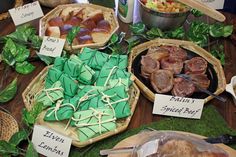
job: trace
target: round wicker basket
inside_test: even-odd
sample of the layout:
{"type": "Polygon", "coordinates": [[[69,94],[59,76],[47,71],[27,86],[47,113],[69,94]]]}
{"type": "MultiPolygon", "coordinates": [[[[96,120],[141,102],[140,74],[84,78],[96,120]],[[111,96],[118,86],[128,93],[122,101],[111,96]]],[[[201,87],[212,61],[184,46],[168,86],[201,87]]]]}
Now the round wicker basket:
{"type": "Polygon", "coordinates": [[[18,124],[16,120],[9,114],[4,111],[0,110],[0,140],[2,140],[9,141],[12,135],[17,132],[19,131],[18,124]]]}

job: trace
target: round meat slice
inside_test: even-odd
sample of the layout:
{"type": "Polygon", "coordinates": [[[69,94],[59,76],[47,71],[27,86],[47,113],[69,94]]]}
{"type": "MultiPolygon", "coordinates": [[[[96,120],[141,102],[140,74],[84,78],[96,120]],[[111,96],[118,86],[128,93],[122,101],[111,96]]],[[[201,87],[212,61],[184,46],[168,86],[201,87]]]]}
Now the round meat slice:
{"type": "Polygon", "coordinates": [[[171,71],[167,70],[157,70],[159,71],[155,71],[151,74],[150,81],[152,86],[157,93],[166,93],[170,91],[173,87],[173,73],[171,71]]]}
{"type": "Polygon", "coordinates": [[[186,80],[182,78],[176,78],[174,82],[174,86],[171,92],[173,94],[171,95],[183,97],[187,97],[191,96],[194,92],[195,91],[195,87],[194,84],[189,81],[186,80]]]}
{"type": "Polygon", "coordinates": [[[169,51],[169,60],[172,61],[185,61],[187,58],[187,52],[183,49],[179,47],[175,46],[162,46],[160,47],[169,51]]]}
{"type": "Polygon", "coordinates": [[[168,58],[163,58],[161,61],[161,68],[163,69],[172,71],[174,74],[180,74],[183,68],[183,62],[181,61],[170,61],[170,59],[168,58]]]}
{"type": "Polygon", "coordinates": [[[184,70],[186,74],[204,74],[206,72],[207,66],[207,62],[204,58],[200,57],[193,57],[193,58],[185,62],[184,70]]]}
{"type": "Polygon", "coordinates": [[[209,85],[210,85],[210,81],[207,76],[206,74],[190,74],[190,76],[191,80],[199,86],[204,89],[208,89],[209,85]]]}
{"type": "Polygon", "coordinates": [[[155,71],[159,70],[160,66],[160,65],[159,61],[158,61],[154,59],[149,56],[142,56],[141,63],[141,75],[146,78],[149,78],[150,74],[154,72],[155,71]]]}

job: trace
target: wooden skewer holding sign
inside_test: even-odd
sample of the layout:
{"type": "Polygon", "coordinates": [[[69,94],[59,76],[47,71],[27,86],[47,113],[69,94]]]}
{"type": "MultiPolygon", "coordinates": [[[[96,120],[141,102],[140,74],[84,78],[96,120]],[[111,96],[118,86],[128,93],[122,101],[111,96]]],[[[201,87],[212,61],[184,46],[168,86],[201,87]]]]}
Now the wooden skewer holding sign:
{"type": "Polygon", "coordinates": [[[209,7],[202,3],[196,0],[177,0],[180,2],[193,8],[198,10],[212,18],[216,20],[221,22],[225,21],[226,18],[225,17],[223,14],[210,7],[209,7]]]}

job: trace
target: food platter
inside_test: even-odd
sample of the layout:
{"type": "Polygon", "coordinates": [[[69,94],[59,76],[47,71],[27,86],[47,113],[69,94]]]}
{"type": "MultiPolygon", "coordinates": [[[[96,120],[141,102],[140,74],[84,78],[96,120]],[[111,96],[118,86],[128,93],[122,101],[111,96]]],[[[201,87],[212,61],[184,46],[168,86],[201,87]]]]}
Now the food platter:
{"type": "MultiPolygon", "coordinates": [[[[141,57],[145,55],[150,47],[155,45],[156,46],[164,45],[173,46],[178,46],[182,48],[187,51],[187,58],[189,59],[198,56],[203,57],[208,63],[206,74],[209,80],[210,80],[210,84],[208,88],[209,91],[218,95],[219,94],[224,91],[226,84],[224,73],[221,65],[219,61],[215,58],[208,52],[193,43],[188,41],[184,41],[167,39],[159,39],[151,41],[150,41],[143,44],[139,45],[132,49],[129,59],[129,68],[128,66],[129,71],[133,73],[135,77],[135,81],[140,88],[142,93],[151,101],[154,101],[154,94],[155,92],[152,87],[149,80],[146,80],[141,74],[141,62],[140,64],[141,57]]],[[[202,92],[196,92],[190,97],[195,98],[205,99],[205,103],[212,99],[213,97],[206,94],[202,92]]],[[[171,95],[170,91],[169,93],[164,93],[170,95],[171,95]]]]}
{"type": "MultiPolygon", "coordinates": [[[[156,132],[151,132],[145,134],[142,134],[142,133],[131,136],[121,141],[117,144],[113,147],[115,148],[128,147],[134,146],[140,144],[148,136],[150,136],[156,132]]],[[[228,153],[229,157],[233,157],[236,156],[236,151],[233,149],[223,144],[216,144],[216,146],[220,147],[222,149],[226,152],[228,153]]],[[[172,132],[181,134],[189,136],[191,136],[201,139],[207,138],[206,137],[199,135],[187,132],[177,131],[169,131],[168,132],[172,132]]],[[[107,157],[118,157],[122,155],[120,154],[112,154],[107,157]]],[[[123,157],[131,157],[131,154],[127,153],[123,153],[122,156],[123,157]]],[[[167,132],[167,131],[157,131],[160,132],[167,132]]]]}
{"type": "MultiPolygon", "coordinates": [[[[90,144],[94,143],[103,139],[109,137],[126,130],[130,122],[136,107],[137,102],[140,94],[140,92],[138,88],[134,82],[129,89],[128,93],[129,95],[129,99],[128,99],[131,111],[131,114],[127,117],[119,119],[116,120],[117,125],[116,129],[103,133],[98,136],[97,136],[85,141],[79,141],[79,140],[76,133],[76,127],[71,127],[70,125],[67,129],[67,123],[66,121],[62,121],[48,122],[44,121],[44,116],[46,112],[45,111],[41,112],[38,118],[37,119],[36,124],[44,126],[72,139],[72,144],[77,147],[84,147],[90,144]]],[[[45,78],[47,74],[50,67],[51,66],[48,66],[43,69],[31,82],[22,94],[22,96],[25,106],[27,110],[31,110],[35,104],[36,100],[35,96],[44,86],[45,82],[45,78]]]]}
{"type": "MultiPolygon", "coordinates": [[[[70,16],[72,11],[85,10],[83,14],[83,16],[86,14],[86,17],[83,17],[86,20],[87,15],[94,13],[97,11],[101,11],[102,15],[104,18],[104,20],[108,21],[110,25],[110,27],[109,31],[104,31],[107,33],[101,33],[97,38],[101,39],[92,43],[88,43],[78,44],[79,43],[73,44],[71,48],[69,45],[65,44],[65,48],[68,50],[80,49],[80,48],[84,47],[97,48],[105,45],[109,40],[113,33],[114,33],[118,30],[119,26],[117,19],[113,10],[105,7],[92,4],[66,4],[64,5],[60,5],[55,8],[44,16],[44,17],[40,19],[39,30],[39,35],[41,36],[45,36],[46,34],[47,29],[49,26],[49,21],[54,18],[59,17],[61,16],[62,12],[68,15],[69,14],[70,16]]],[[[74,24],[65,24],[66,21],[64,21],[64,26],[66,25],[70,25],[74,26],[74,24]]],[[[60,31],[62,31],[61,27],[59,27],[60,31]]],[[[69,21],[73,23],[76,21],[69,21]]],[[[73,18],[73,17],[74,16],[70,17],[73,18]]]]}

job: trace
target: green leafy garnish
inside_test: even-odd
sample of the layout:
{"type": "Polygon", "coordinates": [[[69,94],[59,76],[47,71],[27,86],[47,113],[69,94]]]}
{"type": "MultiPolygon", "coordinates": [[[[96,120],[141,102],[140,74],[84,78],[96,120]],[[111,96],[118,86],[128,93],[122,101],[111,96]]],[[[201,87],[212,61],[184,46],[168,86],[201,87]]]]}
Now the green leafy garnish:
{"type": "Polygon", "coordinates": [[[28,111],[24,108],[22,111],[22,116],[23,116],[22,118],[24,123],[28,126],[32,127],[36,121],[36,120],[38,116],[45,108],[43,104],[41,103],[36,103],[30,111],[28,111]]]}
{"type": "Polygon", "coordinates": [[[74,39],[80,30],[80,27],[78,26],[74,27],[72,27],[72,28],[68,33],[66,39],[67,43],[70,45],[72,45],[74,39]]]}
{"type": "Polygon", "coordinates": [[[144,33],[145,29],[145,24],[141,22],[131,25],[130,26],[130,30],[131,30],[133,34],[139,34],[144,33]]]}
{"type": "Polygon", "coordinates": [[[192,13],[195,17],[199,17],[204,15],[202,12],[196,9],[191,9],[190,13],[191,11],[191,15],[192,13]]]}
{"type": "Polygon", "coordinates": [[[221,64],[224,65],[225,65],[225,61],[224,46],[222,45],[215,45],[211,51],[210,52],[213,56],[220,60],[221,64]]]}
{"type": "Polygon", "coordinates": [[[211,25],[209,29],[209,32],[212,37],[227,37],[231,35],[233,31],[233,25],[227,25],[225,26],[224,24],[220,23],[216,23],[212,25],[211,25]]]}
{"type": "Polygon", "coordinates": [[[30,63],[26,61],[25,61],[21,63],[16,63],[15,69],[18,73],[23,74],[28,74],[32,72],[35,68],[35,66],[30,63]]]}
{"type": "Polygon", "coordinates": [[[182,26],[180,27],[179,27],[173,30],[169,31],[167,31],[165,35],[167,39],[168,38],[179,39],[184,39],[185,35],[185,32],[183,26],[182,26]]]}
{"type": "Polygon", "coordinates": [[[12,144],[6,141],[2,140],[0,140],[0,155],[5,156],[9,155],[16,156],[20,154],[19,148],[18,150],[15,146],[15,145],[12,144]]]}
{"type": "Polygon", "coordinates": [[[13,135],[9,141],[9,142],[15,146],[17,146],[21,141],[29,139],[28,138],[28,133],[24,130],[17,132],[13,135]]]}
{"type": "Polygon", "coordinates": [[[9,101],[16,95],[17,89],[17,78],[15,78],[7,87],[0,92],[0,103],[4,103],[9,101]]]}
{"type": "Polygon", "coordinates": [[[34,147],[33,143],[30,141],[28,146],[27,149],[25,157],[38,157],[38,154],[34,147]]]}
{"type": "Polygon", "coordinates": [[[150,28],[152,29],[146,32],[147,38],[152,39],[158,38],[158,37],[162,38],[164,35],[162,31],[158,28],[150,28]]]}

